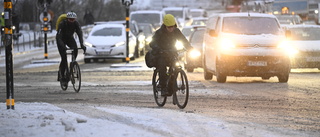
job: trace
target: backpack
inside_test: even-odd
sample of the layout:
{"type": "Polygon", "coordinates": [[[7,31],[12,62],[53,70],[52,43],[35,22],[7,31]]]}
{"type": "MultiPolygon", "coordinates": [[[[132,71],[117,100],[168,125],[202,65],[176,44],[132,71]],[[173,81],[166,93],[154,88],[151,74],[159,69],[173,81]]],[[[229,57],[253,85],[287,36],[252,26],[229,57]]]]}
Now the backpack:
{"type": "Polygon", "coordinates": [[[56,23],[56,30],[58,30],[58,27],[61,21],[65,20],[67,18],[67,14],[61,14],[58,18],[57,22],[56,23]]]}
{"type": "Polygon", "coordinates": [[[147,66],[147,67],[152,68],[152,67],[156,67],[157,61],[156,56],[152,54],[152,50],[150,50],[146,53],[145,58],[145,62],[147,66]]]}

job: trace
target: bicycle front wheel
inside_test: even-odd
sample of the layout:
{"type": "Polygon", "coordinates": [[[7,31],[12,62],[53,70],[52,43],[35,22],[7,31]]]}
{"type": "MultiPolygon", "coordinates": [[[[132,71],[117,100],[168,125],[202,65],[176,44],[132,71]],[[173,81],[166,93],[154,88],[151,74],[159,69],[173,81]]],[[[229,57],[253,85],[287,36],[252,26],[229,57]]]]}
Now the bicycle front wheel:
{"type": "Polygon", "coordinates": [[[154,70],[152,81],[153,88],[154,98],[156,103],[159,107],[163,107],[165,105],[167,98],[166,96],[161,96],[161,87],[159,81],[159,72],[158,70],[154,70]]]}
{"type": "Polygon", "coordinates": [[[189,88],[188,81],[186,73],[182,70],[178,70],[176,73],[176,85],[174,85],[174,91],[175,91],[173,95],[174,99],[175,102],[180,109],[181,109],[185,108],[188,102],[189,94],[189,88]]]}
{"type": "Polygon", "coordinates": [[[80,68],[77,62],[72,62],[74,63],[70,63],[72,64],[71,71],[71,81],[73,85],[73,87],[76,93],[77,91],[77,94],[80,90],[81,86],[81,75],[80,68]]]}

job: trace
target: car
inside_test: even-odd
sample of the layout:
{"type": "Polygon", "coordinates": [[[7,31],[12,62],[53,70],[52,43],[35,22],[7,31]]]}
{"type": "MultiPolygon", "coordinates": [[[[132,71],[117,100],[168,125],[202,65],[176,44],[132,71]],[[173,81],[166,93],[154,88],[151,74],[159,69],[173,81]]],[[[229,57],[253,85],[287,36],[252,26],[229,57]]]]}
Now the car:
{"type": "Polygon", "coordinates": [[[190,13],[193,18],[198,17],[207,17],[207,13],[205,9],[190,9],[190,13]]]}
{"type": "Polygon", "coordinates": [[[223,13],[209,17],[206,28],[206,33],[204,34],[203,57],[204,80],[211,80],[215,74],[218,83],[223,83],[227,81],[227,76],[244,77],[260,77],[264,80],[270,79],[272,77],[277,76],[280,83],[288,82],[290,70],[290,61],[289,56],[286,52],[290,47],[286,46],[285,43],[286,38],[285,33],[281,28],[277,19],[274,15],[258,13],[223,13]]]}
{"type": "Polygon", "coordinates": [[[191,34],[198,28],[205,27],[202,25],[194,25],[190,26],[187,26],[183,27],[181,31],[184,36],[189,40],[191,34]]]}
{"type": "Polygon", "coordinates": [[[178,20],[176,21],[180,24],[178,26],[184,27],[185,26],[190,26],[192,22],[192,17],[190,13],[190,9],[186,7],[165,7],[167,8],[163,8],[162,11],[166,14],[171,14],[178,20]]]}
{"type": "Polygon", "coordinates": [[[163,18],[165,14],[163,11],[151,10],[140,10],[138,11],[134,11],[130,13],[130,21],[136,21],[138,24],[143,23],[148,23],[152,25],[156,29],[160,28],[161,24],[162,26],[163,18]]]}
{"type": "Polygon", "coordinates": [[[191,25],[201,25],[205,26],[208,19],[209,18],[201,17],[196,17],[192,19],[194,20],[193,21],[191,25]]]}
{"type": "Polygon", "coordinates": [[[92,59],[96,60],[101,59],[122,59],[122,61],[126,61],[127,56],[126,56],[128,52],[128,57],[132,60],[136,59],[135,58],[134,54],[136,45],[136,40],[137,38],[133,35],[131,31],[129,31],[129,41],[128,50],[130,51],[127,51],[126,40],[126,28],[127,27],[122,24],[112,23],[105,23],[107,24],[103,24],[95,25],[87,38],[84,43],[87,49],[85,54],[84,57],[84,61],[85,63],[89,63],[92,59]]]}
{"type": "Polygon", "coordinates": [[[318,68],[320,71],[320,46],[319,48],[320,42],[320,26],[316,25],[289,25],[285,28],[291,33],[288,37],[287,44],[291,46],[294,49],[290,51],[291,67],[292,68],[318,68]]]}
{"type": "Polygon", "coordinates": [[[281,25],[292,25],[303,24],[303,21],[299,15],[295,15],[294,13],[294,15],[288,14],[277,14],[275,15],[279,21],[281,25]]]}
{"type": "Polygon", "coordinates": [[[193,72],[195,68],[202,68],[202,51],[203,39],[205,31],[204,25],[203,27],[201,27],[195,28],[195,29],[190,36],[189,41],[191,45],[193,48],[192,50],[187,52],[186,54],[185,61],[184,60],[185,64],[184,65],[187,72],[193,72]]]}
{"type": "Polygon", "coordinates": [[[152,37],[155,31],[156,31],[152,25],[148,23],[138,23],[139,31],[141,31],[143,33],[144,37],[140,37],[137,39],[143,39],[145,41],[146,49],[146,50],[150,50],[151,49],[149,45],[149,44],[152,40],[152,37]]]}
{"type": "MultiPolygon", "coordinates": [[[[141,56],[145,54],[146,46],[144,39],[140,39],[145,37],[141,31],[139,29],[137,22],[134,20],[130,21],[129,22],[130,32],[137,38],[136,41],[135,53],[134,54],[135,58],[139,58],[141,56]]],[[[122,20],[118,21],[110,21],[105,23],[120,24],[124,24],[122,25],[126,26],[126,22],[125,20],[122,20]]]]}

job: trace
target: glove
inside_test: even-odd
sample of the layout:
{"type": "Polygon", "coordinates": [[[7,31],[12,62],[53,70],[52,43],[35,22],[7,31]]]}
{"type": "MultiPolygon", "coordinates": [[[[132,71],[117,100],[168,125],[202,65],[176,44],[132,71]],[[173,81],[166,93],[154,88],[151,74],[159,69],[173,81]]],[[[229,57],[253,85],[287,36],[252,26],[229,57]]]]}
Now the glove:
{"type": "Polygon", "coordinates": [[[86,45],[85,47],[82,43],[81,45],[81,49],[82,48],[84,53],[86,53],[86,45]]]}

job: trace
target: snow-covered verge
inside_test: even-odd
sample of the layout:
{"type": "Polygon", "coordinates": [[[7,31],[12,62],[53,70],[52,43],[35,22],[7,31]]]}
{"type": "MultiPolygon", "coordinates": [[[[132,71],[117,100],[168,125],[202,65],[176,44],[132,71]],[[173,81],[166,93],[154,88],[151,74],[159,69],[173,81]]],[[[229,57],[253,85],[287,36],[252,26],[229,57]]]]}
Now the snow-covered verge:
{"type": "Polygon", "coordinates": [[[96,137],[113,136],[135,136],[139,137],[148,136],[174,136],[193,137],[198,136],[232,137],[251,136],[268,137],[283,136],[272,132],[259,129],[256,126],[253,128],[248,127],[244,128],[243,126],[231,124],[217,119],[201,116],[194,113],[178,110],[162,109],[113,106],[104,107],[84,106],[96,111],[94,112],[87,111],[86,113],[99,113],[99,115],[92,116],[87,116],[68,111],[48,103],[29,103],[17,102],[15,105],[16,109],[14,110],[6,109],[5,103],[0,103],[0,135],[7,137],[44,137],[59,137],[63,136],[74,137],[87,137],[92,136],[96,137]]]}

